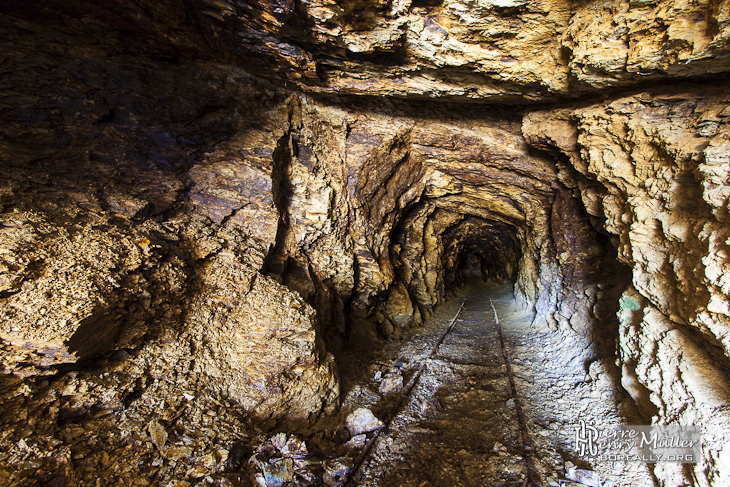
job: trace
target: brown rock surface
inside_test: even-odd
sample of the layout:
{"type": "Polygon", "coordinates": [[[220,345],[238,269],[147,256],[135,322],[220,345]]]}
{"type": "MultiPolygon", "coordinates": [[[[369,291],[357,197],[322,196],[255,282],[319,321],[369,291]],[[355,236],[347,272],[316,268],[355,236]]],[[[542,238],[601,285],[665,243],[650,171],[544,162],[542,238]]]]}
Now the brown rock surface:
{"type": "MultiPolygon", "coordinates": [[[[730,385],[727,374],[729,349],[727,340],[730,328],[727,284],[728,254],[727,163],[724,159],[728,146],[726,127],[730,98],[724,86],[703,85],[701,95],[686,88],[660,89],[616,97],[602,104],[552,112],[537,112],[527,115],[523,129],[528,140],[537,147],[557,149],[574,162],[576,173],[565,167],[562,178],[579,192],[587,209],[614,237],[619,260],[632,268],[632,283],[619,301],[620,335],[618,343],[624,386],[641,405],[661,421],[702,425],[708,442],[716,446],[706,449],[704,462],[719,469],[709,477],[716,479],[726,477],[723,446],[730,417],[725,410],[730,385]]],[[[665,480],[681,474],[670,466],[655,470],[665,480]]]]}
{"type": "MultiPolygon", "coordinates": [[[[179,387],[195,390],[201,376],[225,385],[215,389],[258,417],[308,417],[334,405],[338,392],[334,364],[317,335],[313,309],[296,294],[259,273],[276,240],[280,217],[272,189],[272,154],[287,129],[284,97],[256,87],[240,69],[210,65],[179,65],[120,56],[109,59],[98,57],[108,44],[87,52],[83,41],[72,47],[48,43],[45,54],[36,53],[33,39],[20,35],[39,26],[15,19],[2,27],[17,43],[8,58],[0,155],[2,159],[2,205],[0,337],[8,353],[3,356],[4,371],[21,375],[53,375],[61,362],[78,369],[122,353],[130,355],[138,368],[123,380],[143,379],[150,367],[189,370],[192,374],[179,377],[179,387]],[[24,58],[30,56],[34,68],[51,73],[47,78],[19,67],[24,58]],[[268,123],[255,108],[265,105],[272,109],[268,123]],[[298,407],[281,409],[288,401],[306,398],[298,407]],[[305,393],[294,384],[312,388],[305,393]]],[[[54,26],[46,30],[46,35],[66,36],[54,26]]]]}
{"type": "Polygon", "coordinates": [[[728,8],[726,2],[669,0],[626,3],[590,1],[577,4],[555,1],[497,0],[482,2],[451,0],[440,2],[399,1],[388,3],[369,1],[336,2],[313,0],[298,4],[272,3],[210,2],[203,8],[209,28],[217,35],[219,44],[243,56],[254,56],[307,90],[374,95],[490,100],[549,99],[650,81],[728,71],[728,8]]]}
{"type": "Polygon", "coordinates": [[[78,1],[62,2],[53,0],[40,5],[12,2],[3,10],[32,22],[70,26],[97,41],[96,50],[115,43],[132,52],[152,51],[159,58],[171,60],[187,57],[223,59],[245,64],[252,72],[278,80],[287,79],[305,91],[422,98],[501,101],[550,100],[592,93],[611,87],[727,72],[730,64],[728,2],[672,0],[625,2],[588,1],[577,4],[552,0],[426,1],[399,0],[395,2],[310,0],[300,2],[231,0],[191,2],[179,0],[161,5],[148,1],[105,0],[97,9],[78,1]]]}
{"type": "MultiPolygon", "coordinates": [[[[188,1],[110,0],[49,2],[4,2],[0,10],[0,195],[0,481],[10,484],[86,485],[103,475],[121,485],[145,481],[245,483],[244,473],[315,483],[315,475],[268,435],[271,429],[305,428],[340,405],[337,359],[419,327],[468,275],[512,285],[518,302],[534,314],[533,328],[588,340],[593,348],[581,351],[571,369],[621,370],[621,382],[648,422],[702,425],[704,458],[693,468],[659,464],[653,473],[662,485],[724,485],[730,475],[727,404],[730,397],[730,214],[730,101],[725,78],[730,68],[728,2],[661,0],[653,2],[425,1],[188,1]]],[[[324,467],[330,480],[341,477],[353,462],[344,456],[324,467]]],[[[311,436],[324,444],[337,435],[321,432],[311,436]]]]}

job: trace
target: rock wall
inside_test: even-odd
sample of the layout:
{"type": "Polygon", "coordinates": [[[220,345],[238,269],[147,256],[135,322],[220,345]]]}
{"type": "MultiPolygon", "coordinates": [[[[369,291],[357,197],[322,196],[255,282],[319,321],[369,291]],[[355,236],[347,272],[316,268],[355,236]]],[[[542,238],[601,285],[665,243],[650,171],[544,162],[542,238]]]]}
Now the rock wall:
{"type": "MultiPolygon", "coordinates": [[[[462,268],[475,261],[488,279],[511,282],[524,305],[536,311],[534,325],[580,333],[596,341],[596,354],[617,362],[623,383],[649,422],[702,424],[704,431],[703,461],[692,469],[661,465],[654,472],[664,484],[723,485],[730,474],[730,452],[727,448],[729,346],[728,123],[728,2],[657,2],[419,1],[280,2],[111,0],[50,2],[7,2],[0,7],[0,32],[4,38],[0,106],[0,342],[3,349],[2,419],[12,451],[48,451],[77,437],[92,445],[94,428],[83,434],[74,426],[79,417],[103,418],[99,429],[135,423],[164,443],[159,425],[202,416],[186,398],[196,396],[208,407],[241,411],[267,428],[283,417],[304,423],[338,406],[338,379],[334,355],[350,344],[396,336],[425,319],[463,278],[462,268]],[[688,78],[693,84],[654,87],[688,78]],[[33,446],[20,442],[37,432],[33,446]]],[[[68,457],[54,457],[50,470],[69,469],[68,457]]],[[[127,437],[119,450],[139,446],[127,437]]]]}
{"type": "MultiPolygon", "coordinates": [[[[336,405],[338,388],[334,362],[317,333],[315,310],[298,295],[260,272],[276,238],[279,214],[272,197],[271,166],[277,138],[268,154],[265,147],[254,143],[241,147],[255,151],[246,167],[216,161],[216,152],[206,153],[254,123],[263,128],[264,121],[257,115],[284,98],[255,85],[248,76],[230,66],[188,64],[181,66],[123,55],[103,57],[80,39],[78,45],[48,44],[41,53],[27,33],[68,38],[72,34],[19,21],[4,23],[4,32],[17,42],[5,66],[1,152],[2,205],[0,338],[9,352],[3,357],[5,372],[36,377],[87,366],[120,353],[136,363],[135,373],[120,372],[124,382],[135,382],[154,369],[183,370],[176,388],[196,390],[203,381],[219,394],[238,402],[255,417],[288,416],[305,418],[336,405]],[[251,119],[237,115],[249,111],[251,119]]],[[[274,119],[270,125],[283,132],[287,126],[274,119]]]]}
{"type": "Polygon", "coordinates": [[[632,281],[619,301],[618,361],[622,369],[622,384],[654,422],[702,425],[705,460],[690,471],[669,463],[655,468],[656,476],[667,483],[680,481],[700,485],[720,485],[729,477],[726,427],[730,422],[726,401],[730,392],[728,334],[730,330],[728,228],[728,152],[730,148],[727,125],[730,114],[730,95],[724,85],[708,84],[643,91],[614,97],[599,105],[582,105],[555,111],[533,112],[526,116],[523,128],[526,137],[535,147],[562,152],[561,179],[581,197],[588,212],[612,235],[619,260],[632,268],[632,281]]]}

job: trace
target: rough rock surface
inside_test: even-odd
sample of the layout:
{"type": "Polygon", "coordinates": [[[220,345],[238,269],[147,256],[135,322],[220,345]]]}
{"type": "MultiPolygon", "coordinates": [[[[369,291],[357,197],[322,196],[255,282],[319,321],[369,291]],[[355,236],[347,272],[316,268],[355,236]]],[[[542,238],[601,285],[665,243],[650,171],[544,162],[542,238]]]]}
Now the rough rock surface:
{"type": "MultiPolygon", "coordinates": [[[[613,235],[619,260],[632,268],[632,281],[620,299],[618,353],[623,372],[622,383],[647,413],[663,423],[701,424],[708,443],[703,464],[697,464],[696,476],[705,464],[714,466],[708,480],[720,483],[730,475],[727,462],[728,392],[730,313],[728,203],[728,170],[730,95],[724,86],[702,85],[702,94],[682,88],[659,89],[615,97],[600,105],[528,114],[522,127],[527,139],[538,148],[560,151],[564,158],[561,179],[576,190],[588,211],[613,235]]],[[[686,474],[671,464],[654,470],[658,477],[668,480],[674,475],[683,478],[686,474]]]]}
{"type": "Polygon", "coordinates": [[[491,100],[552,99],[642,82],[727,72],[730,61],[730,10],[726,2],[670,0],[626,2],[618,1],[591,1],[576,3],[556,1],[508,0],[471,1],[467,0],[400,0],[389,2],[370,0],[335,2],[328,0],[308,0],[304,2],[246,2],[230,0],[205,3],[206,26],[217,36],[218,43],[243,56],[252,56],[308,90],[373,95],[491,100]]]}
{"type": "Polygon", "coordinates": [[[358,408],[347,417],[346,422],[348,428],[353,436],[359,435],[363,433],[368,433],[382,427],[383,423],[367,408],[358,408]]]}
{"type": "MultiPolygon", "coordinates": [[[[191,482],[209,475],[240,475],[242,455],[255,436],[272,428],[302,428],[338,407],[339,381],[335,357],[382,338],[398,338],[430,316],[468,274],[513,285],[518,302],[534,313],[533,327],[589,339],[622,370],[622,383],[648,422],[701,424],[705,437],[702,462],[690,469],[659,464],[653,474],[664,485],[724,485],[730,474],[728,443],[730,372],[729,98],[725,85],[730,66],[728,2],[668,0],[624,2],[493,1],[251,1],[4,1],[0,12],[0,156],[0,423],[0,477],[5,483],[52,482],[85,485],[103,473],[121,484],[153,476],[191,482]]],[[[276,467],[257,472],[277,483],[306,472],[277,449],[276,467]]],[[[326,472],[334,483],[351,464],[334,460],[326,472]]]]}
{"type": "MultiPolygon", "coordinates": [[[[7,54],[0,153],[2,221],[0,245],[0,338],[9,352],[3,358],[5,373],[53,375],[59,367],[81,368],[120,352],[130,354],[141,370],[123,380],[141,380],[149,368],[168,367],[168,374],[179,374],[180,388],[196,389],[201,377],[222,395],[262,418],[286,415],[304,419],[336,404],[338,390],[333,356],[325,352],[313,308],[297,294],[260,272],[276,237],[279,220],[271,189],[271,153],[255,144],[252,154],[220,155],[212,149],[235,134],[276,143],[262,117],[243,118],[236,114],[282,100],[281,96],[257,87],[246,74],[230,66],[175,65],[120,56],[107,59],[78,47],[49,44],[42,54],[24,33],[39,27],[17,20],[3,24],[4,32],[17,43],[7,54]],[[49,73],[47,78],[19,67],[29,57],[35,69],[49,73]],[[258,131],[243,128],[254,124],[258,131]],[[238,183],[229,177],[238,173],[238,183]]],[[[61,35],[48,27],[45,35],[61,35]]]]}

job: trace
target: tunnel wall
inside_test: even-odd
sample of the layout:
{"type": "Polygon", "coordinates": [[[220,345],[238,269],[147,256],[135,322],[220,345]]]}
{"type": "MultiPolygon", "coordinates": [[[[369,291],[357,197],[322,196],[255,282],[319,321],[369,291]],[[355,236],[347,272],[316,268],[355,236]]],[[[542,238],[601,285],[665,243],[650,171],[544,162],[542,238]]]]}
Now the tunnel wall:
{"type": "Polygon", "coordinates": [[[526,116],[523,130],[528,141],[536,147],[561,152],[560,178],[580,196],[592,219],[610,233],[620,261],[631,268],[632,277],[619,301],[620,324],[617,353],[624,386],[655,422],[701,425],[703,433],[704,460],[693,469],[683,469],[677,464],[659,464],[654,472],[662,481],[720,485],[730,476],[727,430],[730,419],[727,409],[730,333],[728,196],[728,169],[730,96],[724,84],[709,83],[694,87],[683,86],[641,91],[611,98],[599,105],[581,105],[554,111],[534,112],[526,116]]]}
{"type": "MultiPolygon", "coordinates": [[[[0,272],[0,335],[4,348],[4,371],[24,377],[42,377],[60,368],[92,367],[117,352],[132,356],[129,370],[117,371],[118,384],[110,398],[93,400],[119,406],[132,392],[140,379],[167,377],[161,397],[212,386],[217,395],[234,399],[253,415],[264,418],[285,412],[301,418],[336,405],[338,388],[334,361],[315,332],[316,312],[301,296],[260,271],[276,238],[279,216],[272,192],[272,154],[287,125],[259,116],[283,97],[256,86],[247,75],[230,67],[170,64],[121,56],[93,57],[82,43],[69,51],[62,45],[48,45],[44,53],[31,44],[26,51],[20,35],[13,64],[4,78],[13,88],[5,91],[0,156],[2,160],[2,212],[0,272]],[[254,150],[246,166],[205,154],[235,135],[260,137],[241,150],[254,150]],[[244,127],[254,122],[272,133],[248,132],[244,127]],[[26,59],[34,68],[23,68],[26,59]]],[[[28,26],[4,26],[12,38],[28,26]]],[[[36,35],[52,35],[47,28],[36,35]]]]}

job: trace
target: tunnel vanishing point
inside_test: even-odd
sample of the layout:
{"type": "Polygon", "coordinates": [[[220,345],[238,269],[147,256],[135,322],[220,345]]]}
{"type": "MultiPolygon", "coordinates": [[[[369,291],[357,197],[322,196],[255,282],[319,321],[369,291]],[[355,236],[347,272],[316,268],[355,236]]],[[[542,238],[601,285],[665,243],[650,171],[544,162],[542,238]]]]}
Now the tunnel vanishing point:
{"type": "MultiPolygon", "coordinates": [[[[353,349],[399,339],[424,322],[463,282],[468,268],[487,281],[510,284],[519,303],[534,315],[531,327],[596,342],[597,358],[615,368],[620,387],[647,424],[695,424],[703,430],[702,458],[695,464],[656,467],[653,474],[659,486],[726,486],[730,480],[730,7],[728,0],[170,0],[4,0],[0,6],[0,345],[2,349],[0,483],[11,485],[86,485],[122,453],[133,460],[108,485],[132,485],[148,473],[146,438],[159,447],[174,439],[165,422],[188,414],[213,450],[179,479],[201,478],[224,458],[235,457],[229,440],[252,424],[264,431],[280,424],[307,425],[336,412],[340,404],[339,360],[353,349]],[[95,464],[73,450],[80,443],[99,453],[95,464]],[[217,419],[231,429],[210,436],[204,426],[217,419]],[[206,402],[199,411],[182,407],[193,399],[206,402]],[[116,432],[125,428],[134,432],[123,443],[116,432]]],[[[173,456],[183,458],[197,447],[187,444],[173,456]]]]}

